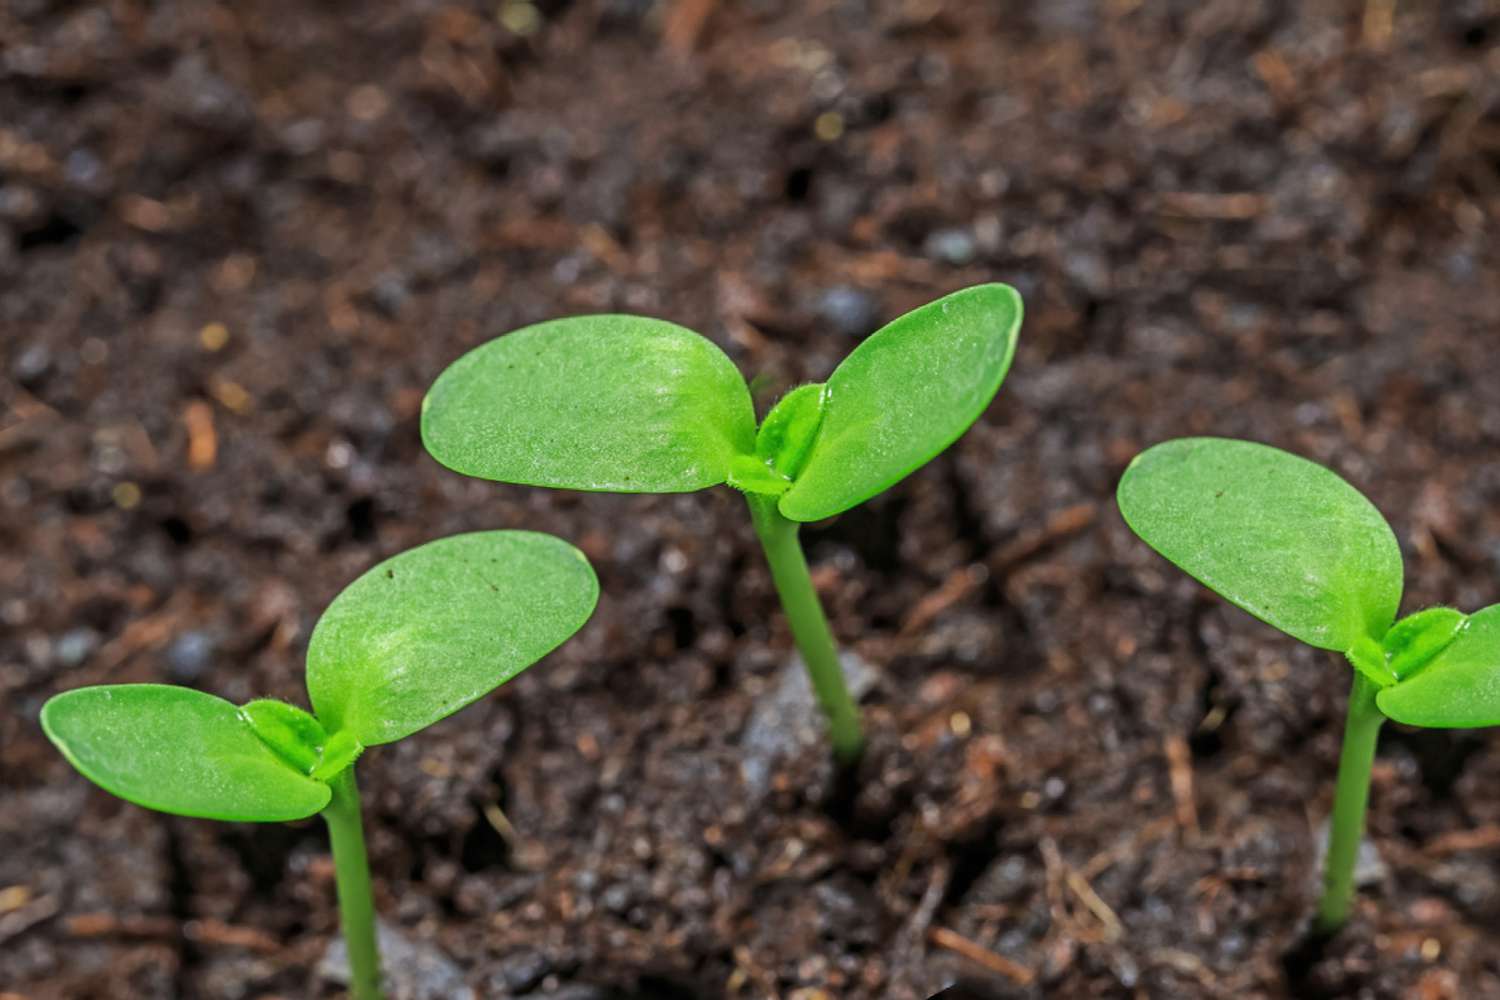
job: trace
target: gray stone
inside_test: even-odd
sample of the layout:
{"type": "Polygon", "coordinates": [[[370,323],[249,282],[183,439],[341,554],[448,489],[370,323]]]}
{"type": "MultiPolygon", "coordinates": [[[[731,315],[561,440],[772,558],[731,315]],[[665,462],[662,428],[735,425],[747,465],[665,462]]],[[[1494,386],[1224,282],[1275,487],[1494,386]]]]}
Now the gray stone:
{"type": "MultiPolygon", "coordinates": [[[[742,738],[743,756],[741,763],[742,776],[750,795],[756,799],[768,790],[775,764],[827,740],[821,710],[812,691],[806,668],[799,655],[793,657],[782,669],[773,689],[758,701],[742,738]]],[[[840,654],[840,662],[851,696],[857,702],[877,685],[878,675],[874,668],[847,649],[840,654]]]]}
{"type": "MultiPolygon", "coordinates": [[[[466,985],[462,971],[455,963],[433,945],[408,938],[400,931],[380,920],[377,924],[377,934],[381,957],[383,983],[389,1000],[476,1000],[473,990],[466,985]]],[[[341,935],[332,941],[317,967],[318,975],[331,982],[347,986],[351,978],[346,945],[341,935]]]]}

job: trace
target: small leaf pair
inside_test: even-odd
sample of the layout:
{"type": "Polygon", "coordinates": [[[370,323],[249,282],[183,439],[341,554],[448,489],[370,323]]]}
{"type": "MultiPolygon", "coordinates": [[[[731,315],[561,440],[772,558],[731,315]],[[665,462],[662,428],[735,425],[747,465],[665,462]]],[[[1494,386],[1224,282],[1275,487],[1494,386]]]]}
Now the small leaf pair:
{"type": "Polygon", "coordinates": [[[1500,724],[1500,604],[1468,615],[1449,608],[1428,608],[1397,621],[1403,586],[1403,560],[1392,529],[1369,500],[1331,471],[1300,457],[1258,443],[1191,437],[1159,444],[1135,458],[1119,484],[1118,503],[1127,524],[1156,551],[1235,605],[1306,644],[1344,654],[1357,672],[1336,799],[1321,926],[1329,931],[1345,921],[1352,896],[1352,869],[1361,832],[1376,732],[1383,717],[1415,726],[1465,728],[1500,724]]]}
{"type": "Polygon", "coordinates": [[[307,684],[315,715],[280,701],[258,700],[239,707],[212,695],[176,686],[143,684],[88,687],[60,694],[43,706],[42,723],[49,737],[81,772],[115,795],[157,810],[204,818],[244,821],[288,821],[317,814],[329,801],[328,780],[351,764],[363,748],[400,740],[459,710],[505,682],[562,642],[586,621],[597,599],[597,583],[583,555],[559,539],[529,532],[489,532],[457,536],[429,543],[391,558],[361,576],[332,602],[312,633],[307,656],[307,684]]]}
{"type": "Polygon", "coordinates": [[[379,997],[371,897],[352,766],[364,748],[400,740],[458,711],[503,684],[575,633],[591,615],[599,593],[595,575],[581,552],[555,537],[520,530],[460,535],[428,543],[384,561],[351,583],[329,606],[311,635],[307,659],[307,685],[314,712],[269,699],[238,706],[210,694],[170,685],[136,684],[87,687],[59,694],[45,703],[40,718],[47,735],[81,773],[108,791],[138,805],[180,815],[234,821],[289,821],[322,813],[329,823],[357,997],[379,997]]]}
{"type": "Polygon", "coordinates": [[[838,515],[897,483],[946,448],[978,418],[999,388],[1013,357],[1022,314],[1021,299],[1011,287],[991,283],[956,292],[896,319],[861,343],[825,381],[788,392],[757,427],[749,387],[730,359],[704,336],[662,320],[620,315],[588,316],[541,323],[493,340],[458,359],[436,380],[422,406],[422,437],[429,452],[443,465],[466,475],[499,482],[590,491],[675,493],[728,484],[745,493],[796,640],[826,713],[836,753],[847,762],[857,756],[862,740],[858,715],[844,684],[835,647],[796,538],[797,525],[838,515]]]}
{"type": "Polygon", "coordinates": [[[422,437],[437,461],[460,473],[499,482],[587,491],[668,493],[693,491],[727,483],[748,492],[777,496],[780,514],[799,523],[833,517],[890,487],[947,447],[979,416],[995,394],[1012,360],[1021,316],[1021,300],[1011,287],[992,283],[959,291],[904,315],[867,338],[838,366],[826,383],[802,386],[782,399],[757,430],[749,388],[729,357],[701,335],[666,321],[626,315],[588,316],[544,322],[490,341],[455,361],[433,385],[423,405],[422,437]]]}
{"type": "Polygon", "coordinates": [[[1403,590],[1403,560],[1393,532],[1378,510],[1348,483],[1318,464],[1261,444],[1220,439],[1179,439],[1151,448],[1135,460],[1120,483],[1119,504],[1128,525],[1163,556],[1242,609],[1309,645],[1341,653],[1379,689],[1377,704],[1390,719],[1416,726],[1449,728],[1500,725],[1500,604],[1467,616],[1450,608],[1429,608],[1395,621],[1403,590]]]}

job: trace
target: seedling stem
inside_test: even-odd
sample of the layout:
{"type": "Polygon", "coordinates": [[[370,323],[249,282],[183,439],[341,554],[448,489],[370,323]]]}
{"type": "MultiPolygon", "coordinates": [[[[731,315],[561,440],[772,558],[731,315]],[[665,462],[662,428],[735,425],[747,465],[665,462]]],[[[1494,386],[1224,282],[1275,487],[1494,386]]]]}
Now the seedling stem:
{"type": "Polygon", "coordinates": [[[1324,889],[1317,920],[1317,931],[1330,935],[1347,921],[1355,890],[1355,870],[1364,830],[1372,768],[1380,729],[1385,717],[1377,706],[1376,697],[1379,687],[1362,673],[1356,673],[1352,682],[1336,785],[1324,874],[1324,889]]]}
{"type": "Polygon", "coordinates": [[[859,713],[845,682],[836,645],[811,579],[799,538],[799,524],[779,513],[776,496],[748,493],[747,498],[756,531],[762,545],[796,644],[807,667],[813,688],[828,720],[831,744],[838,762],[847,766],[857,761],[863,748],[863,736],[859,713]]]}
{"type": "Polygon", "coordinates": [[[329,829],[343,933],[345,938],[351,974],[351,992],[355,1000],[382,1000],[373,897],[361,818],[361,804],[352,765],[331,781],[332,797],[322,813],[329,829]]]}

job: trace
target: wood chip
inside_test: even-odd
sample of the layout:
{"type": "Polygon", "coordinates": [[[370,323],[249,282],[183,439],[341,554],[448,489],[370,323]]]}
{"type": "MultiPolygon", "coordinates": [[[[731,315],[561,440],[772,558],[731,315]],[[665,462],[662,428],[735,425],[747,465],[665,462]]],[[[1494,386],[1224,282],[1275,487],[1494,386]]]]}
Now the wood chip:
{"type": "Polygon", "coordinates": [[[183,418],[188,434],[188,466],[195,470],[207,470],[215,465],[217,453],[217,439],[211,405],[200,399],[194,399],[185,406],[183,418]]]}
{"type": "Polygon", "coordinates": [[[976,590],[988,576],[986,568],[978,563],[961,567],[953,571],[943,583],[916,603],[902,621],[900,632],[901,636],[908,636],[923,630],[945,610],[964,599],[976,590]]]}
{"type": "Polygon", "coordinates": [[[1170,789],[1174,801],[1177,823],[1189,839],[1196,839],[1201,832],[1195,798],[1191,751],[1187,741],[1179,734],[1169,734],[1163,737],[1164,752],[1168,763],[1170,789]]]}
{"type": "Polygon", "coordinates": [[[1197,192],[1170,192],[1162,195],[1158,201],[1157,210],[1158,214],[1216,221],[1241,221],[1253,219],[1263,212],[1266,200],[1264,196],[1251,192],[1228,193],[1224,194],[1197,192]]]}
{"type": "Polygon", "coordinates": [[[1097,516],[1097,504],[1085,502],[1070,506],[1051,515],[1041,528],[1021,535],[1000,549],[989,560],[990,569],[998,574],[1029,560],[1051,545],[1084,530],[1092,524],[1097,516]]]}
{"type": "Polygon", "coordinates": [[[1492,849],[1500,846],[1500,826],[1491,825],[1468,830],[1459,830],[1438,836],[1423,847],[1422,853],[1432,856],[1443,856],[1467,851],[1492,849]]]}
{"type": "Polygon", "coordinates": [[[947,928],[936,926],[929,930],[928,939],[935,946],[958,954],[987,970],[1007,978],[1021,986],[1030,985],[1035,979],[1035,972],[1028,967],[1005,957],[947,928]]]}
{"type": "Polygon", "coordinates": [[[717,0],[677,0],[665,17],[662,38],[663,46],[681,58],[689,56],[697,49],[709,19],[717,5],[717,0]]]}

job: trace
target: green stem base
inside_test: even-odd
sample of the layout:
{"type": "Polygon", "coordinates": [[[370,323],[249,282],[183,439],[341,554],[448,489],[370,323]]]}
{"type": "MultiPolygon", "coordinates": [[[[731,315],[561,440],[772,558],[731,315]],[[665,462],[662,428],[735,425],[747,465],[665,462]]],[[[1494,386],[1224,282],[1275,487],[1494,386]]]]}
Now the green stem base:
{"type": "Polygon", "coordinates": [[[380,967],[375,924],[375,910],[362,822],[360,800],[352,765],[331,781],[332,798],[322,814],[328,826],[335,870],[342,931],[345,939],[351,974],[351,993],[355,1000],[384,1000],[380,984],[380,967]]]}
{"type": "Polygon", "coordinates": [[[1384,717],[1376,705],[1377,686],[1362,674],[1355,674],[1351,690],[1338,772],[1324,871],[1324,889],[1314,929],[1322,935],[1332,934],[1347,922],[1355,895],[1355,872],[1360,845],[1363,838],[1372,771],[1379,733],[1384,717]]]}
{"type": "Polygon", "coordinates": [[[746,493],[755,527],[767,559],[778,594],[799,651],[808,670],[812,687],[828,721],[830,739],[836,759],[845,767],[854,764],[863,752],[864,738],[859,711],[846,685],[835,642],[813,585],[798,536],[799,524],[784,517],[777,508],[775,497],[746,493]]]}

